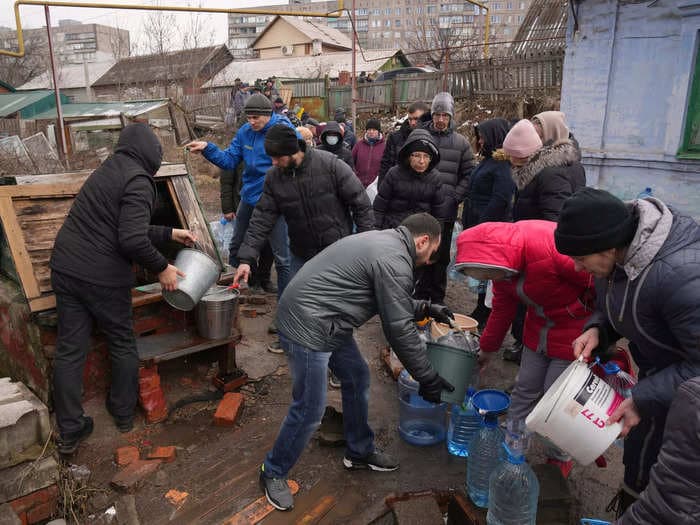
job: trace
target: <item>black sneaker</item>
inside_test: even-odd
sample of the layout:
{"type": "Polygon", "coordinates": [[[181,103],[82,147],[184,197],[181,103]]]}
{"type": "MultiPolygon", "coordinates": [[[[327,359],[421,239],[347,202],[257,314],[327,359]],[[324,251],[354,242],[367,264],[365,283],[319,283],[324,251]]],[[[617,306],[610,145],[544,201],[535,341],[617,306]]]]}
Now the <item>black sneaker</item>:
{"type": "Polygon", "coordinates": [[[285,478],[269,478],[264,475],[264,465],[260,473],[260,485],[265,495],[268,502],[276,509],[282,511],[287,511],[293,509],[293,496],[285,478]]]}
{"type": "Polygon", "coordinates": [[[89,436],[92,432],[94,427],[94,423],[92,418],[88,416],[82,416],[83,421],[83,425],[82,429],[76,432],[59,436],[57,440],[57,450],[62,455],[72,455],[77,449],[80,442],[89,436]]]}
{"type": "Polygon", "coordinates": [[[106,408],[109,413],[112,417],[114,421],[116,428],[122,433],[127,433],[133,430],[134,424],[134,420],[133,416],[118,416],[114,414],[107,398],[106,397],[105,404],[106,408]]]}
{"type": "Polygon", "coordinates": [[[523,347],[523,343],[515,343],[512,347],[504,349],[502,357],[504,361],[508,361],[520,364],[522,355],[523,347]]]}
{"type": "Polygon", "coordinates": [[[270,280],[264,280],[260,282],[260,287],[265,293],[272,294],[277,294],[278,290],[277,286],[270,280]]]}
{"type": "Polygon", "coordinates": [[[353,470],[369,470],[385,472],[394,471],[399,468],[398,462],[390,456],[380,451],[376,450],[371,454],[362,459],[350,458],[346,455],[343,460],[343,464],[346,469],[353,470]]]}

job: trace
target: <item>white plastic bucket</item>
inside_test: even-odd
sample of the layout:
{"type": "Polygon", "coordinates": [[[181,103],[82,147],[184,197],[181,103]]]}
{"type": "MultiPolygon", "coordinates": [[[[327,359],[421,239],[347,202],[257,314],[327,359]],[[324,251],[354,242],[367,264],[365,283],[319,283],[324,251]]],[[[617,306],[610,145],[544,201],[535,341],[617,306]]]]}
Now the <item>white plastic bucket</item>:
{"type": "Polygon", "coordinates": [[[529,429],[548,439],[583,465],[588,465],[604,452],[618,436],[623,427],[619,422],[608,426],[604,423],[624,399],[609,385],[591,371],[585,363],[576,360],[565,370],[545,394],[526,419],[526,424],[529,429]]]}

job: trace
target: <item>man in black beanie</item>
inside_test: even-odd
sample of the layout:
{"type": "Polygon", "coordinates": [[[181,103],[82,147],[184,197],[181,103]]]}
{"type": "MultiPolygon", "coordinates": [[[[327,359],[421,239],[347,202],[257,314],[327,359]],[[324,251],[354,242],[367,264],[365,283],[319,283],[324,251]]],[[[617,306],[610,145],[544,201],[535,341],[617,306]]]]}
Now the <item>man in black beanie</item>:
{"type": "MultiPolygon", "coordinates": [[[[581,334],[573,343],[574,355],[590,359],[593,352],[604,352],[620,337],[627,337],[632,356],[639,369],[639,382],[631,389],[631,396],[623,401],[609,417],[608,423],[621,421],[624,426],[621,435],[626,436],[623,461],[625,465],[624,483],[616,498],[618,502],[618,517],[637,499],[648,483],[650,470],[658,456],[667,413],[678,386],[686,380],[700,375],[700,227],[692,218],[669,208],[657,198],[649,197],[625,203],[605,191],[584,187],[564,202],[555,233],[555,240],[558,251],[571,257],[579,270],[586,270],[596,277],[597,308],[581,334]]],[[[695,454],[697,449],[686,453],[695,454]]]]}
{"type": "Polygon", "coordinates": [[[317,149],[306,149],[306,143],[296,135],[296,131],[283,125],[275,125],[267,132],[264,144],[265,150],[273,165],[266,174],[262,195],[253,213],[247,233],[238,254],[241,263],[234,277],[234,282],[249,279],[251,264],[255,262],[265,241],[279,217],[285,218],[288,228],[291,254],[289,273],[290,281],[304,263],[335,241],[353,232],[353,222],[359,232],[371,230],[374,223],[371,205],[364,188],[350,168],[333,154],[317,149]]]}

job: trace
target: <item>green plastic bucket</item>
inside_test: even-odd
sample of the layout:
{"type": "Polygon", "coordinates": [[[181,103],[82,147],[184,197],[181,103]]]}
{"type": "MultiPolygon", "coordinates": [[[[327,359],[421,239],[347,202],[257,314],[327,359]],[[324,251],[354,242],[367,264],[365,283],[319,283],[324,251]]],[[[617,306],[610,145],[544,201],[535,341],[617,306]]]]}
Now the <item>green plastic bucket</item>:
{"type": "Polygon", "coordinates": [[[451,393],[446,390],[442,391],[441,399],[443,402],[462,403],[464,398],[475,368],[478,364],[477,358],[476,354],[460,349],[433,343],[427,343],[427,352],[429,361],[438,374],[454,386],[455,390],[451,393]]]}

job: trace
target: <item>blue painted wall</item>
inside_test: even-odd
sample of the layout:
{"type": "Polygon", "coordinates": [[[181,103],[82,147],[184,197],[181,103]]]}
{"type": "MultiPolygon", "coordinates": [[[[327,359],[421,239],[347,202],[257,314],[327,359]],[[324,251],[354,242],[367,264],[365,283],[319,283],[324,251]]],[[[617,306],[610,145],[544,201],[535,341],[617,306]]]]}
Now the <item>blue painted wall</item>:
{"type": "Polygon", "coordinates": [[[656,196],[700,219],[700,161],[678,159],[676,155],[682,141],[694,67],[700,40],[700,0],[660,0],[641,3],[619,2],[615,0],[583,0],[578,7],[578,29],[574,31],[575,17],[569,15],[561,104],[571,128],[582,148],[588,183],[608,190],[625,199],[633,198],[646,187],[652,187],[656,196]]]}

